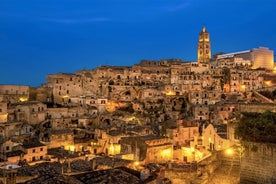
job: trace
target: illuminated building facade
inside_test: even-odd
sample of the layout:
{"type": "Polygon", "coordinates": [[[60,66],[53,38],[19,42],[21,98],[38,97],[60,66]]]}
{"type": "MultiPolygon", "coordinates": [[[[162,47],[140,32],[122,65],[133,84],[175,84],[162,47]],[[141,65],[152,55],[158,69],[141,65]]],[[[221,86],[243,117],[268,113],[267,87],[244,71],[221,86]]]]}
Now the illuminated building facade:
{"type": "Polygon", "coordinates": [[[29,100],[29,96],[30,88],[29,86],[17,85],[0,85],[0,101],[11,103],[24,102],[28,100],[29,100]]]}
{"type": "Polygon", "coordinates": [[[198,62],[201,63],[208,62],[210,60],[211,56],[210,38],[209,34],[204,26],[201,32],[200,32],[198,44],[198,62]]]}
{"type": "Polygon", "coordinates": [[[134,158],[136,160],[145,163],[145,164],[150,163],[162,163],[167,162],[173,159],[173,145],[170,138],[166,137],[158,137],[154,135],[148,135],[146,136],[124,137],[122,137],[121,141],[122,149],[124,150],[128,150],[128,153],[132,153],[135,155],[134,158]]]}
{"type": "Polygon", "coordinates": [[[7,111],[7,103],[0,102],[0,123],[8,122],[7,121],[8,114],[7,111]]]}
{"type": "Polygon", "coordinates": [[[47,107],[46,105],[40,102],[34,101],[29,101],[27,102],[23,102],[16,105],[14,115],[15,113],[15,120],[20,121],[27,121],[31,124],[36,124],[39,122],[43,122],[41,121],[45,120],[46,115],[46,111],[47,107]]]}
{"type": "Polygon", "coordinates": [[[251,50],[252,56],[253,64],[252,68],[255,69],[260,68],[264,68],[269,70],[273,70],[274,66],[274,55],[273,51],[268,49],[268,48],[263,47],[259,47],[259,48],[251,50]]]}
{"type": "Polygon", "coordinates": [[[231,63],[232,59],[235,63],[234,67],[240,64],[244,66],[249,66],[253,69],[263,68],[269,70],[273,70],[274,66],[274,53],[273,51],[268,49],[269,48],[262,47],[258,47],[260,48],[255,48],[251,50],[242,51],[231,53],[219,55],[216,59],[220,62],[226,59],[230,59],[231,60],[226,60],[231,63]]]}

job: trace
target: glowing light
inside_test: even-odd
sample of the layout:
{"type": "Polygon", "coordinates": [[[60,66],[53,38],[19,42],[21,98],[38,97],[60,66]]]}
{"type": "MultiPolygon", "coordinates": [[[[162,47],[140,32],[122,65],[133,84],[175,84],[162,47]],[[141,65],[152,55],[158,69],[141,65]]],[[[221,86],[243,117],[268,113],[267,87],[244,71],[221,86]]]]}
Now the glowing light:
{"type": "Polygon", "coordinates": [[[75,150],[75,146],[73,145],[66,145],[64,149],[68,151],[70,151],[74,152],[75,150]]]}
{"type": "Polygon", "coordinates": [[[131,117],[126,118],[126,121],[134,121],[136,119],[135,116],[131,116],[131,117]]]}
{"type": "Polygon", "coordinates": [[[135,161],[134,164],[134,166],[139,166],[139,161],[135,161]]]}
{"type": "Polygon", "coordinates": [[[124,154],[126,155],[122,155],[122,159],[129,160],[134,160],[134,154],[124,154]]]}
{"type": "Polygon", "coordinates": [[[195,152],[195,159],[198,160],[202,159],[203,157],[203,153],[197,150],[195,152]]]}
{"type": "Polygon", "coordinates": [[[181,148],[182,152],[182,156],[183,156],[187,157],[187,161],[191,162],[195,160],[195,154],[194,156],[195,151],[194,153],[191,148],[187,147],[183,147],[181,148]]]}
{"type": "Polygon", "coordinates": [[[111,156],[112,155],[114,155],[114,153],[115,149],[113,144],[111,144],[109,148],[111,156]]]}
{"type": "Polygon", "coordinates": [[[19,100],[19,102],[23,102],[28,101],[28,98],[24,97],[20,97],[19,100]]]}
{"type": "Polygon", "coordinates": [[[121,145],[119,144],[111,143],[109,147],[109,151],[110,155],[115,155],[120,153],[121,149],[121,145]]]}
{"type": "Polygon", "coordinates": [[[169,96],[175,95],[175,92],[170,90],[170,91],[167,92],[166,95],[169,96]]]}
{"type": "Polygon", "coordinates": [[[232,148],[229,148],[225,151],[227,155],[233,155],[234,152],[232,148]]]}
{"type": "Polygon", "coordinates": [[[194,152],[193,151],[191,148],[182,147],[182,151],[183,151],[190,154],[194,152]]]}
{"type": "Polygon", "coordinates": [[[0,122],[6,122],[7,121],[8,113],[0,115],[0,122]]]}
{"type": "Polygon", "coordinates": [[[69,98],[69,95],[65,95],[63,96],[61,97],[63,98],[69,98]]]}
{"type": "Polygon", "coordinates": [[[70,151],[74,152],[75,150],[75,146],[73,145],[72,144],[69,148],[70,151]]]}
{"type": "Polygon", "coordinates": [[[9,117],[8,116],[8,113],[7,113],[2,116],[5,118],[9,117]]]}
{"type": "Polygon", "coordinates": [[[271,86],[271,81],[265,81],[265,85],[267,86],[271,86]]]}
{"type": "Polygon", "coordinates": [[[116,106],[118,106],[118,104],[116,104],[116,103],[112,101],[108,101],[106,108],[108,112],[114,112],[116,110],[116,106]]]}
{"type": "Polygon", "coordinates": [[[97,146],[100,145],[96,142],[91,142],[91,146],[97,146]]]}
{"type": "Polygon", "coordinates": [[[79,149],[82,150],[83,150],[84,147],[83,146],[79,146],[79,149]]]}
{"type": "Polygon", "coordinates": [[[121,151],[121,145],[119,144],[115,144],[114,147],[114,154],[119,154],[121,151]]]}
{"type": "Polygon", "coordinates": [[[240,88],[241,90],[245,91],[246,87],[246,85],[241,85],[240,88]]]}
{"type": "Polygon", "coordinates": [[[166,157],[171,157],[171,149],[166,149],[161,151],[161,156],[165,158],[166,157]]]}

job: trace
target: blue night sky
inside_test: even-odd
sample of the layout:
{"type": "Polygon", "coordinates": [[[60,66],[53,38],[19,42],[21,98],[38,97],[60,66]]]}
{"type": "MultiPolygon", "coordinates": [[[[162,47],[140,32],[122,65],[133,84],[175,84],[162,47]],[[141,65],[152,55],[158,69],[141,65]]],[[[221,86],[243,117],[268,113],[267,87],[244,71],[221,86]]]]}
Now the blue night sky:
{"type": "Polygon", "coordinates": [[[162,59],[176,58],[188,61],[195,61],[197,57],[197,47],[198,35],[204,25],[210,34],[212,54],[222,51],[226,53],[251,49],[261,46],[267,47],[272,50],[276,51],[276,23],[275,19],[276,5],[275,0],[0,0],[0,84],[22,84],[36,86],[46,82],[46,75],[60,72],[73,73],[78,70],[95,68],[101,65],[113,65],[128,66],[139,63],[141,59],[157,60],[162,59]]]}

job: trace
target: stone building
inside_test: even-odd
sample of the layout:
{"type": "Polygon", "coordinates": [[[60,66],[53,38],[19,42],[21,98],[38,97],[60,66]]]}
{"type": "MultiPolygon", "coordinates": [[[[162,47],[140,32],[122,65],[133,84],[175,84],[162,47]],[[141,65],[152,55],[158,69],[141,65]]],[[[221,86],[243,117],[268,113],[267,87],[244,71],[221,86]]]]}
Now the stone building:
{"type": "Polygon", "coordinates": [[[3,138],[20,137],[26,137],[30,136],[33,132],[33,127],[25,121],[10,121],[10,122],[2,124],[2,126],[0,126],[0,136],[5,137],[3,138]]]}
{"type": "Polygon", "coordinates": [[[204,26],[203,28],[199,35],[198,48],[198,62],[200,63],[204,62],[208,62],[210,60],[211,56],[211,51],[210,38],[209,34],[204,26]]]}
{"type": "Polygon", "coordinates": [[[30,101],[26,102],[23,102],[15,104],[12,105],[15,107],[11,109],[14,109],[14,120],[19,121],[26,121],[31,124],[36,124],[45,120],[46,116],[46,114],[47,106],[43,103],[36,101],[30,101]]]}
{"type": "Polygon", "coordinates": [[[47,152],[47,146],[41,143],[36,139],[31,139],[29,140],[24,140],[22,143],[18,142],[14,142],[10,140],[9,140],[1,144],[0,149],[1,147],[1,159],[11,164],[18,164],[19,162],[24,160],[29,163],[30,162],[42,161],[46,158],[47,152]]]}
{"type": "Polygon", "coordinates": [[[47,146],[41,143],[37,140],[33,140],[24,141],[22,146],[23,150],[25,153],[22,158],[28,162],[32,162],[41,161],[45,159],[47,154],[47,146]]]}
{"type": "Polygon", "coordinates": [[[0,85],[0,102],[3,101],[3,102],[12,103],[23,102],[28,100],[29,98],[29,92],[30,88],[29,86],[19,85],[0,85]]]}
{"type": "Polygon", "coordinates": [[[211,104],[215,104],[215,103],[220,101],[221,99],[221,95],[219,94],[222,94],[221,91],[213,90],[194,90],[192,94],[191,92],[190,95],[189,99],[191,103],[196,104],[206,105],[211,104]]]}
{"type": "Polygon", "coordinates": [[[177,127],[173,127],[169,128],[166,129],[166,134],[172,141],[174,146],[180,146],[189,145],[191,140],[192,141],[193,141],[195,136],[198,136],[199,134],[198,124],[195,122],[179,120],[178,123],[177,127]]]}
{"type": "Polygon", "coordinates": [[[38,101],[49,104],[52,103],[53,103],[53,91],[51,87],[49,87],[44,84],[40,85],[42,86],[36,87],[31,87],[30,89],[30,93],[29,97],[30,96],[29,100],[32,101],[38,101]]]}
{"type": "Polygon", "coordinates": [[[0,123],[2,123],[7,122],[8,118],[8,116],[7,103],[3,102],[0,102],[0,123]]]}
{"type": "MultiPolygon", "coordinates": [[[[274,66],[274,53],[273,51],[268,49],[269,48],[262,47],[258,47],[260,48],[256,48],[249,50],[231,53],[219,55],[217,59],[220,60],[220,59],[231,58],[240,58],[243,60],[242,63],[247,64],[250,60],[250,65],[252,69],[264,68],[268,70],[273,70],[274,66]]],[[[230,61],[231,63],[231,60],[227,60],[230,61]]]]}
{"type": "Polygon", "coordinates": [[[203,153],[202,148],[204,147],[210,151],[223,149],[233,144],[235,140],[232,121],[239,112],[262,112],[266,110],[275,111],[275,105],[272,100],[266,99],[256,92],[265,87],[273,87],[274,75],[270,75],[271,63],[273,52],[265,48],[254,49],[248,51],[226,54],[218,54],[211,59],[210,35],[204,27],[199,35],[198,48],[198,62],[185,62],[179,59],[143,60],[139,63],[132,66],[102,66],[89,70],[85,69],[74,73],[60,73],[47,75],[46,84],[36,88],[31,88],[27,86],[7,85],[0,85],[0,138],[17,140],[21,140],[27,137],[38,136],[40,141],[44,144],[32,145],[24,144],[20,149],[11,142],[2,140],[2,151],[6,153],[7,159],[11,162],[15,162],[24,157],[28,162],[39,161],[45,158],[45,146],[50,149],[69,150],[69,152],[76,152],[106,155],[131,159],[145,163],[162,163],[175,159],[188,162],[200,160],[203,153]],[[224,133],[219,132],[218,126],[224,126],[230,125],[224,133]],[[169,122],[174,122],[173,126],[167,126],[169,122]],[[197,135],[202,133],[202,139],[197,135]],[[226,137],[232,139],[226,141],[226,137]],[[14,149],[10,149],[13,145],[14,149]]]}
{"type": "Polygon", "coordinates": [[[194,119],[197,120],[209,120],[210,118],[210,111],[209,107],[210,109],[209,105],[203,104],[197,104],[199,105],[194,105],[193,107],[193,111],[194,119]]]}
{"type": "Polygon", "coordinates": [[[231,120],[239,113],[239,109],[237,104],[233,103],[225,102],[222,101],[210,107],[211,111],[210,112],[210,121],[215,124],[222,124],[220,123],[226,124],[231,120]]]}
{"type": "Polygon", "coordinates": [[[170,139],[166,137],[157,137],[154,135],[146,135],[148,136],[128,137],[122,137],[122,138],[120,142],[122,149],[122,153],[127,154],[131,153],[134,154],[134,159],[143,162],[144,164],[151,163],[163,163],[172,160],[173,156],[173,145],[170,139]]]}
{"type": "Polygon", "coordinates": [[[264,84],[264,80],[263,75],[264,75],[264,71],[260,70],[247,70],[235,69],[231,69],[229,79],[230,77],[230,92],[244,92],[248,91],[257,90],[263,88],[264,84]]]}
{"type": "Polygon", "coordinates": [[[47,75],[47,79],[46,80],[47,86],[52,88],[53,90],[53,94],[54,102],[60,104],[66,105],[66,104],[70,103],[70,97],[75,96],[81,96],[83,93],[82,83],[81,76],[73,74],[58,73],[58,74],[47,75]]]}
{"type": "Polygon", "coordinates": [[[222,150],[226,149],[230,147],[232,142],[229,140],[225,138],[222,138],[219,134],[218,136],[217,129],[211,124],[210,124],[205,128],[203,129],[202,136],[202,146],[203,146],[208,150],[213,151],[218,150],[222,150]]]}
{"type": "Polygon", "coordinates": [[[121,149],[121,145],[119,143],[123,134],[120,130],[112,130],[106,131],[102,129],[96,129],[94,133],[94,139],[91,140],[91,143],[90,152],[96,154],[111,155],[115,155],[119,154],[121,149]]]}
{"type": "Polygon", "coordinates": [[[19,144],[14,142],[13,141],[9,139],[1,143],[0,148],[0,158],[3,163],[3,161],[10,164],[17,164],[22,157],[22,155],[25,153],[21,150],[14,150],[14,148],[19,144]]]}

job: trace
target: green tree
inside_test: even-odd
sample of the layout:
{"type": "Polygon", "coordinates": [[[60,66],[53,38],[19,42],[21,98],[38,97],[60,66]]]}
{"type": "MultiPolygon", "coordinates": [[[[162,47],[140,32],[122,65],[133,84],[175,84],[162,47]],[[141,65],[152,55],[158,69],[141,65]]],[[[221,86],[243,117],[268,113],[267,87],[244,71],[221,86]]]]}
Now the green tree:
{"type": "Polygon", "coordinates": [[[276,143],[276,134],[275,136],[276,128],[276,113],[275,113],[269,111],[262,113],[242,113],[237,123],[235,131],[236,135],[240,137],[241,139],[246,141],[261,142],[276,143]]]}

